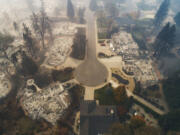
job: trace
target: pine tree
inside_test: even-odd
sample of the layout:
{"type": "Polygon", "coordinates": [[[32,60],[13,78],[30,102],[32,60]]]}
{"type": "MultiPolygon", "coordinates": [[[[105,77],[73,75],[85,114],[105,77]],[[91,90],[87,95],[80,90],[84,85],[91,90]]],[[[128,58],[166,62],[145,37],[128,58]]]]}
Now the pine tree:
{"type": "Polygon", "coordinates": [[[109,2],[107,3],[106,4],[106,8],[108,12],[108,14],[111,16],[109,17],[115,18],[119,16],[119,12],[118,8],[117,8],[115,3],[109,2]]]}
{"type": "Polygon", "coordinates": [[[96,0],[91,0],[90,3],[89,7],[91,11],[96,11],[98,7],[97,4],[96,0]]]}
{"type": "Polygon", "coordinates": [[[174,44],[176,29],[175,25],[170,26],[170,23],[167,23],[158,35],[157,37],[154,46],[155,44],[154,49],[155,49],[154,56],[157,58],[162,57],[160,56],[167,55],[170,51],[170,50],[174,45],[174,44]]]}
{"type": "Polygon", "coordinates": [[[71,20],[74,16],[74,8],[71,0],[68,0],[67,7],[67,15],[71,20]]]}
{"type": "Polygon", "coordinates": [[[154,22],[155,26],[160,26],[165,19],[168,13],[169,8],[170,4],[170,0],[164,0],[162,4],[161,3],[160,7],[155,16],[155,18],[154,22]]]}
{"type": "Polygon", "coordinates": [[[84,18],[85,8],[79,8],[78,13],[79,21],[82,25],[85,21],[84,18]]]}
{"type": "Polygon", "coordinates": [[[176,16],[175,15],[174,19],[176,23],[176,26],[177,24],[180,28],[180,12],[178,12],[176,16]]]}

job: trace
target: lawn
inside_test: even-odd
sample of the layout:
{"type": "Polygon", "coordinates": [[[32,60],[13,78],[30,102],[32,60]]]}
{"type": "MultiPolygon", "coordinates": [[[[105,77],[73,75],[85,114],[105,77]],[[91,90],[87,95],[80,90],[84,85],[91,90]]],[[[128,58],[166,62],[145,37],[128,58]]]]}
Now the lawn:
{"type": "Polygon", "coordinates": [[[98,100],[99,100],[99,104],[102,105],[116,105],[116,101],[115,101],[113,93],[113,89],[111,85],[109,84],[107,85],[102,88],[95,90],[95,99],[98,100]]]}

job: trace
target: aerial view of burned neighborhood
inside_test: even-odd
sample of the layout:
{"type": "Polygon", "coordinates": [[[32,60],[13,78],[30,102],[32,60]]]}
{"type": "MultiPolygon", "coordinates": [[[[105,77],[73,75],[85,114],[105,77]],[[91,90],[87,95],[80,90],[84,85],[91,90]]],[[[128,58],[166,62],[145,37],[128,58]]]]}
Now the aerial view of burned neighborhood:
{"type": "Polygon", "coordinates": [[[180,135],[180,0],[0,0],[0,135],[180,135]]]}

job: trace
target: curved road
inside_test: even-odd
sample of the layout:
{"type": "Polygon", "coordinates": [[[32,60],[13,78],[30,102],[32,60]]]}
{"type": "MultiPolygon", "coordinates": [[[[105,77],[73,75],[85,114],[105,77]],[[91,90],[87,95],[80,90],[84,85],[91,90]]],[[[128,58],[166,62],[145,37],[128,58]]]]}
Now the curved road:
{"type": "Polygon", "coordinates": [[[75,74],[75,78],[81,83],[84,85],[89,86],[97,86],[105,82],[108,76],[108,72],[105,66],[97,60],[96,51],[97,36],[96,31],[96,25],[95,20],[96,20],[92,12],[91,11],[87,11],[87,27],[86,31],[87,35],[87,43],[86,56],[84,61],[80,66],[76,68],[75,74]]]}

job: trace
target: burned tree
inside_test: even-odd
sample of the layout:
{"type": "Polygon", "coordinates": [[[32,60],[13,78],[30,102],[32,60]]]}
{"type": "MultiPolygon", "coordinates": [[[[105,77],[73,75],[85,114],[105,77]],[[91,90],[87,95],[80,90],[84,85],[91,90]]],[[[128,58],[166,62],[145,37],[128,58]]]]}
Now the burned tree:
{"type": "Polygon", "coordinates": [[[37,34],[38,36],[39,34],[42,43],[42,47],[45,48],[45,37],[46,33],[48,33],[50,37],[51,41],[53,41],[52,31],[50,21],[44,9],[44,5],[43,1],[41,1],[42,3],[41,12],[40,10],[40,15],[38,15],[34,13],[33,12],[32,19],[32,23],[34,30],[37,34]]]}

